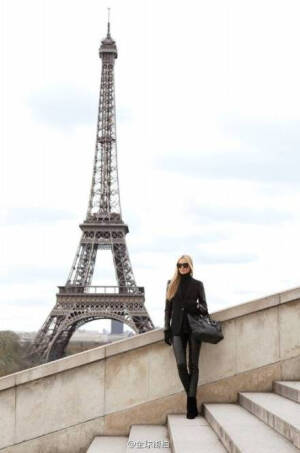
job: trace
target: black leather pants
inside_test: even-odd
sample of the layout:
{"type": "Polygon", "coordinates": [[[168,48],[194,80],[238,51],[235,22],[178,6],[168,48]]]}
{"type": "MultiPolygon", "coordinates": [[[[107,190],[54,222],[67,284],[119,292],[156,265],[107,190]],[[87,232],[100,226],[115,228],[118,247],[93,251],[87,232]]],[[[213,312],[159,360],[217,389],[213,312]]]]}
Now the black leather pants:
{"type": "Polygon", "coordinates": [[[187,396],[192,397],[196,396],[198,382],[199,372],[199,368],[198,366],[201,343],[199,344],[194,340],[192,338],[190,334],[184,332],[179,336],[173,336],[172,343],[177,365],[179,376],[187,394],[187,396]],[[188,364],[189,370],[189,374],[187,369],[186,352],[187,343],[189,346],[189,360],[188,364]]]}

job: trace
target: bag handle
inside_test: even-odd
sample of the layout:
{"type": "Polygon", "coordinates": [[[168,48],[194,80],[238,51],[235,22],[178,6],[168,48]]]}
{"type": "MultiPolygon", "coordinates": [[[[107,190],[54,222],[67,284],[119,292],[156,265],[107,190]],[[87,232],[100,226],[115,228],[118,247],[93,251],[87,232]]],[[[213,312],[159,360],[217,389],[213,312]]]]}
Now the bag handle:
{"type": "Polygon", "coordinates": [[[197,300],[196,306],[197,308],[200,312],[200,316],[205,317],[207,317],[211,320],[210,314],[207,312],[207,315],[203,315],[201,312],[200,303],[198,299],[197,300]]]}

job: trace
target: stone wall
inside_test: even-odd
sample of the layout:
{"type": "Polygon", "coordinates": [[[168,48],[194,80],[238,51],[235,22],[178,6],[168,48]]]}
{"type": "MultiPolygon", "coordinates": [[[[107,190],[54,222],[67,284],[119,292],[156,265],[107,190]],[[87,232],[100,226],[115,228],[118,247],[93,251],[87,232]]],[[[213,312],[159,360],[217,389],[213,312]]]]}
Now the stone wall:
{"type": "MultiPolygon", "coordinates": [[[[186,398],[178,374],[173,349],[163,342],[163,329],[156,329],[152,331],[122,340],[1,378],[0,383],[0,452],[13,453],[61,453],[78,453],[85,452],[95,435],[128,435],[131,424],[139,423],[164,424],[168,413],[181,413],[185,411],[186,398]]],[[[225,339],[217,345],[202,344],[199,363],[198,401],[235,402],[239,391],[270,391],[274,379],[300,379],[300,287],[285,292],[229,308],[212,314],[213,318],[222,321],[225,339]]]]}

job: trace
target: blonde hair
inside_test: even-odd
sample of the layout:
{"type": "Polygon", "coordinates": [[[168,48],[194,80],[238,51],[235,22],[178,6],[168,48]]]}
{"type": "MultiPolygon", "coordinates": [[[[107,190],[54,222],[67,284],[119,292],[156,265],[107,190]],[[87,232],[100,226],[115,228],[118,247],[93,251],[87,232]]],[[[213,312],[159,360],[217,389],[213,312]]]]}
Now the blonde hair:
{"type": "Polygon", "coordinates": [[[191,277],[193,274],[193,263],[192,258],[188,255],[183,255],[178,258],[176,265],[176,268],[172,278],[167,286],[166,299],[169,300],[176,294],[180,281],[181,275],[178,268],[177,269],[177,264],[180,260],[184,258],[188,263],[191,269],[190,273],[191,277]]]}

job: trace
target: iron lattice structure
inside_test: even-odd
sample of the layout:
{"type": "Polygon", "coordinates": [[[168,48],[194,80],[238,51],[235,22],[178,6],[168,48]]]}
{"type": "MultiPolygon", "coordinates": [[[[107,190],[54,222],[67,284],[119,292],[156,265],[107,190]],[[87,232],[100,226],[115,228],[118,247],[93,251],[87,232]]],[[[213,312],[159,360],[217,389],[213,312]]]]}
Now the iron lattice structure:
{"type": "Polygon", "coordinates": [[[154,325],[144,305],[145,300],[143,287],[137,287],[129,257],[125,237],[129,231],[127,226],[122,220],[118,176],[115,101],[114,78],[114,64],[117,57],[117,47],[110,34],[110,23],[108,22],[107,36],[101,43],[99,55],[102,60],[102,67],[98,114],[95,153],[91,188],[86,219],[80,226],[82,234],[78,248],[65,286],[58,287],[56,304],[36,336],[32,348],[32,354],[38,354],[44,361],[50,361],[62,357],[65,349],[72,335],[77,328],[86,323],[98,319],[111,319],[127,324],[137,333],[141,333],[154,329],[154,325]],[[98,250],[110,249],[112,253],[117,282],[119,286],[91,286],[98,250]]]}

